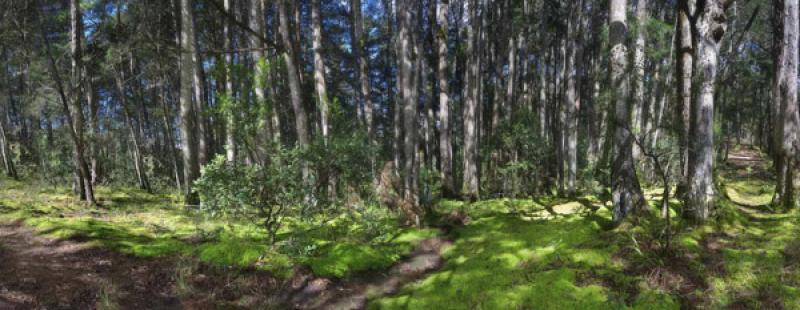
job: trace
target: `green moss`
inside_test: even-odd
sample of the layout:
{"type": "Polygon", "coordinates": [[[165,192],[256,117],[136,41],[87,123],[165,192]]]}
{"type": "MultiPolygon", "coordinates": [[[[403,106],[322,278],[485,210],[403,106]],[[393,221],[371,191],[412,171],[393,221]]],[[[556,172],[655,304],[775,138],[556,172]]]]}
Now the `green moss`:
{"type": "Polygon", "coordinates": [[[347,276],[353,272],[366,270],[383,268],[388,266],[399,258],[395,251],[377,248],[370,245],[343,243],[332,245],[328,248],[323,249],[325,254],[319,257],[309,259],[309,264],[315,274],[328,277],[343,277],[347,276]]]}
{"type": "MultiPolygon", "coordinates": [[[[606,244],[589,244],[601,231],[592,219],[575,215],[567,215],[549,220],[527,220],[519,212],[540,209],[542,204],[529,201],[491,200],[465,206],[473,220],[467,225],[453,231],[454,244],[445,253],[447,261],[442,269],[414,285],[408,286],[395,296],[375,300],[370,307],[382,309],[509,309],[530,307],[558,309],[605,309],[622,306],[607,288],[597,284],[585,284],[577,277],[578,273],[599,266],[610,267],[612,249],[606,244]],[[511,204],[517,206],[515,211],[507,207],[511,204]]],[[[445,210],[460,206],[450,203],[446,203],[441,206],[445,210]]]]}
{"type": "Polygon", "coordinates": [[[671,296],[655,290],[647,289],[639,293],[639,294],[631,306],[632,309],[651,310],[664,310],[681,309],[680,304],[671,296]]]}
{"type": "Polygon", "coordinates": [[[222,241],[209,243],[201,245],[198,249],[199,256],[202,261],[219,265],[244,267],[253,265],[270,249],[263,243],[248,242],[243,240],[235,239],[227,239],[222,241]]]}
{"type": "Polygon", "coordinates": [[[774,183],[760,180],[739,180],[737,181],[731,181],[727,182],[725,188],[728,198],[733,202],[740,205],[756,207],[769,205],[771,203],[774,192],[774,183]]]}
{"type": "Polygon", "coordinates": [[[182,208],[175,194],[151,194],[137,189],[98,187],[96,192],[100,207],[93,207],[76,201],[67,188],[48,188],[0,178],[4,186],[0,188],[0,220],[21,220],[43,234],[53,238],[67,239],[71,238],[142,257],[180,256],[196,256],[202,261],[216,265],[241,267],[254,266],[286,276],[293,265],[308,263],[321,275],[343,277],[359,271],[385,268],[409,253],[420,240],[437,235],[439,230],[425,229],[401,229],[386,215],[366,221],[361,214],[343,214],[331,220],[322,217],[311,219],[289,218],[279,233],[279,243],[292,243],[301,248],[309,246],[315,250],[307,253],[302,251],[284,252],[282,247],[268,246],[267,233],[252,222],[203,217],[182,208]],[[377,236],[371,236],[373,228],[366,224],[380,223],[377,236]]]}

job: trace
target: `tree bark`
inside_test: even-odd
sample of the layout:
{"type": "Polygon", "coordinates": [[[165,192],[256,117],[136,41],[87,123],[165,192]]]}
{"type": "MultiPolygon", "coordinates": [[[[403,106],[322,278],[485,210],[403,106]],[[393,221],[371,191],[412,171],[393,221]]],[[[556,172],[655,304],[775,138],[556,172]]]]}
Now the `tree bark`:
{"type": "MultiPolygon", "coordinates": [[[[320,113],[320,125],[323,138],[326,142],[329,134],[329,100],[326,89],[325,70],[325,66],[322,51],[322,17],[320,11],[320,0],[311,0],[312,26],[312,46],[314,62],[314,84],[317,97],[318,106],[320,113]]],[[[354,52],[358,49],[354,46],[354,52]]]]}
{"type": "Polygon", "coordinates": [[[81,39],[83,28],[82,13],[80,9],[80,1],[76,0],[70,0],[71,27],[70,38],[70,46],[72,58],[72,70],[71,89],[72,117],[74,136],[74,155],[80,187],[82,191],[81,197],[92,204],[95,204],[94,190],[91,181],[89,168],[86,162],[85,151],[85,143],[83,131],[84,125],[82,104],[81,81],[81,71],[82,67],[81,60],[82,55],[81,50],[81,39]]]}
{"type": "MultiPolygon", "coordinates": [[[[202,166],[208,163],[210,159],[211,151],[210,130],[205,114],[205,110],[208,105],[208,90],[205,86],[205,76],[201,61],[201,57],[198,52],[197,39],[194,33],[194,29],[192,29],[193,34],[192,43],[194,53],[186,57],[192,57],[192,61],[195,66],[192,68],[193,88],[194,101],[191,114],[194,119],[192,124],[195,136],[198,166],[202,166]]],[[[194,17],[191,18],[193,23],[194,17]]]]}
{"type": "MultiPolygon", "coordinates": [[[[9,119],[9,107],[13,100],[12,89],[9,82],[6,84],[8,95],[8,99],[7,104],[0,104],[0,156],[2,156],[3,164],[6,172],[6,176],[16,179],[18,178],[13,159],[13,154],[11,153],[9,136],[7,133],[7,126],[6,124],[9,119]]],[[[6,68],[2,68],[6,81],[10,81],[10,73],[7,66],[6,68]]],[[[4,57],[8,54],[7,50],[3,49],[4,57]]]]}
{"type": "Polygon", "coordinates": [[[358,64],[358,72],[361,100],[363,106],[368,140],[371,145],[375,144],[374,129],[374,109],[371,97],[371,86],[369,73],[368,52],[366,45],[366,39],[364,35],[364,26],[361,9],[361,0],[352,0],[351,5],[353,29],[353,36],[354,48],[353,46],[354,57],[358,64]]]}
{"type": "MultiPolygon", "coordinates": [[[[632,131],[636,138],[641,140],[646,116],[645,81],[645,67],[646,57],[645,53],[646,31],[646,22],[648,18],[647,4],[648,0],[638,0],[636,11],[636,17],[637,27],[635,45],[633,57],[633,63],[634,79],[632,95],[633,97],[633,114],[632,131]]],[[[633,155],[634,159],[639,159],[642,151],[637,143],[633,145],[633,155]]]]}
{"type": "Polygon", "coordinates": [[[195,37],[193,19],[193,0],[180,0],[181,8],[181,38],[180,43],[182,52],[180,56],[180,111],[181,137],[184,171],[184,203],[190,206],[199,204],[198,195],[192,189],[194,181],[199,177],[198,148],[197,133],[195,129],[196,116],[192,100],[194,93],[193,85],[198,67],[196,62],[195,37]]]}
{"type": "MultiPolygon", "coordinates": [[[[289,22],[286,7],[286,0],[277,0],[277,7],[279,18],[279,32],[283,45],[283,49],[282,54],[286,65],[288,82],[293,110],[295,115],[295,124],[297,139],[297,144],[301,149],[305,149],[309,146],[310,140],[308,129],[308,118],[302,100],[300,74],[297,62],[297,57],[294,44],[292,41],[292,35],[290,31],[289,22]]],[[[302,167],[303,181],[308,185],[310,181],[310,173],[308,163],[303,162],[302,167]]]]}
{"type": "MultiPolygon", "coordinates": [[[[238,106],[237,108],[236,103],[233,79],[233,53],[225,53],[224,57],[225,61],[225,99],[230,106],[225,110],[225,144],[226,158],[228,162],[235,163],[237,158],[238,148],[236,140],[238,106]]],[[[227,51],[232,50],[232,38],[231,23],[230,19],[225,19],[223,26],[223,48],[227,51]]],[[[226,12],[232,15],[231,6],[231,0],[224,0],[223,5],[226,12]]]]}
{"type": "Polygon", "coordinates": [[[783,78],[781,82],[781,119],[782,123],[781,130],[781,142],[780,159],[778,163],[778,182],[775,194],[775,202],[787,208],[797,206],[796,188],[797,152],[797,132],[800,121],[797,108],[798,48],[798,5],[798,0],[784,0],[783,25],[783,62],[778,64],[783,70],[783,78]]]}
{"type": "Polygon", "coordinates": [[[610,0],[609,25],[610,58],[611,74],[611,85],[614,108],[614,114],[613,118],[614,124],[613,158],[611,170],[612,200],[614,207],[612,218],[615,223],[619,223],[622,219],[644,207],[645,202],[636,173],[632,153],[632,133],[630,127],[630,112],[628,104],[628,83],[625,77],[627,66],[627,48],[624,43],[628,30],[626,19],[626,0],[610,0]]]}
{"type": "MultiPolygon", "coordinates": [[[[267,87],[268,73],[264,70],[267,65],[267,62],[263,48],[268,47],[254,34],[250,34],[249,38],[249,44],[252,49],[251,56],[253,60],[254,70],[254,79],[253,84],[256,106],[264,106],[270,104],[274,105],[275,101],[268,103],[265,90],[267,87]]],[[[250,27],[258,34],[265,33],[265,27],[263,0],[250,0],[250,27]]],[[[262,129],[265,134],[265,141],[261,141],[260,145],[269,145],[273,138],[273,132],[271,122],[271,113],[267,112],[264,116],[264,128],[262,129]]],[[[266,109],[267,111],[274,110],[272,109],[266,109]]]]}
{"type": "Polygon", "coordinates": [[[677,82],[678,86],[677,93],[678,104],[675,105],[676,109],[676,120],[677,134],[679,142],[680,179],[677,190],[677,195],[682,196],[686,190],[688,185],[689,169],[689,137],[691,125],[690,120],[692,101],[692,85],[694,48],[692,36],[691,25],[689,17],[694,14],[694,0],[680,0],[678,3],[678,20],[676,24],[677,43],[679,47],[677,54],[679,58],[676,62],[677,82]]]}
{"type": "Polygon", "coordinates": [[[701,222],[707,220],[713,210],[714,185],[713,180],[713,162],[714,156],[713,141],[714,101],[719,49],[721,41],[726,30],[726,19],[723,5],[720,0],[706,0],[703,7],[696,8],[698,14],[694,27],[696,37],[694,41],[696,45],[695,56],[697,60],[695,71],[698,77],[699,85],[697,100],[693,105],[692,129],[690,161],[690,176],[687,197],[685,205],[693,215],[694,219],[701,222]]]}
{"type": "Polygon", "coordinates": [[[403,102],[403,128],[404,132],[403,155],[403,161],[404,197],[405,201],[413,206],[417,206],[418,198],[416,172],[419,164],[417,154],[417,121],[416,82],[418,78],[414,71],[418,64],[415,53],[415,43],[413,30],[415,20],[414,15],[416,0],[401,0],[402,6],[397,9],[401,13],[398,37],[400,41],[400,63],[401,91],[403,102]]]}
{"type": "Polygon", "coordinates": [[[480,81],[479,62],[478,48],[480,32],[480,17],[478,13],[477,7],[479,0],[471,0],[469,3],[469,24],[467,28],[466,49],[467,65],[465,69],[465,90],[466,94],[464,106],[464,114],[463,118],[464,130],[464,174],[463,193],[468,200],[475,200],[479,199],[478,159],[478,119],[479,107],[477,95],[479,94],[477,85],[480,81]]]}
{"type": "Polygon", "coordinates": [[[440,160],[442,184],[442,195],[445,197],[455,197],[457,192],[455,188],[453,173],[453,153],[451,137],[450,118],[448,51],[447,41],[448,39],[448,28],[449,0],[440,0],[438,4],[437,21],[439,27],[436,32],[436,39],[438,62],[437,76],[439,91],[439,128],[440,160]]]}
{"type": "Polygon", "coordinates": [[[568,26],[568,32],[566,40],[567,48],[566,66],[567,70],[566,77],[566,93],[564,97],[564,102],[566,115],[565,120],[565,126],[567,181],[567,194],[572,197],[576,192],[575,185],[577,173],[577,161],[578,121],[577,114],[580,104],[580,100],[577,92],[578,86],[578,71],[576,65],[576,54],[579,47],[577,25],[582,7],[573,7],[568,26]]]}

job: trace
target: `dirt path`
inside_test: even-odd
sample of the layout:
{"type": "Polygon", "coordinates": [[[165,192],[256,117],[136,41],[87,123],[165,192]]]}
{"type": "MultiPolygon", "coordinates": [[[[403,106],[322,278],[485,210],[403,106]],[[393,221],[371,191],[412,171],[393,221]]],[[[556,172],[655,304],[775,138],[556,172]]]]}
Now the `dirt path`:
{"type": "Polygon", "coordinates": [[[408,257],[400,261],[387,270],[363,273],[347,280],[333,280],[325,278],[315,278],[309,275],[304,278],[300,278],[301,285],[294,285],[295,289],[290,299],[291,306],[296,309],[364,309],[370,299],[397,293],[404,285],[419,279],[429,273],[439,269],[443,264],[442,251],[453,243],[443,237],[434,237],[423,240],[408,257]]]}
{"type": "Polygon", "coordinates": [[[91,247],[85,243],[44,238],[19,223],[0,223],[0,298],[0,309],[93,309],[104,304],[119,304],[131,309],[180,308],[178,299],[171,295],[172,287],[172,262],[168,260],[149,260],[134,258],[105,249],[91,247]]]}
{"type": "Polygon", "coordinates": [[[111,308],[134,309],[169,309],[250,308],[237,302],[246,299],[251,300],[250,306],[256,306],[265,302],[272,305],[283,304],[285,308],[306,309],[364,309],[370,298],[396,293],[403,285],[418,279],[442,265],[441,251],[451,243],[439,236],[423,240],[410,255],[386,270],[362,273],[346,280],[319,278],[307,271],[299,271],[287,282],[277,281],[267,274],[254,271],[245,271],[226,274],[218,268],[196,266],[186,280],[192,291],[189,296],[176,296],[176,260],[172,258],[144,259],[121,254],[114,251],[71,240],[56,240],[40,236],[20,222],[10,223],[0,222],[0,310],[13,309],[84,309],[111,308]],[[231,279],[237,279],[247,287],[231,287],[231,279]]]}

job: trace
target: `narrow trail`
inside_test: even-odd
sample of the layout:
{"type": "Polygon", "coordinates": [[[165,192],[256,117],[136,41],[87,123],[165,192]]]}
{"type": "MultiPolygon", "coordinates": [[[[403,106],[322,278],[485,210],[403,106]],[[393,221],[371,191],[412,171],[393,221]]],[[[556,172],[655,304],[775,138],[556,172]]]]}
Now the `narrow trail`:
{"type": "Polygon", "coordinates": [[[88,244],[66,240],[55,240],[40,236],[19,222],[13,223],[0,223],[0,286],[0,309],[92,309],[105,302],[123,305],[130,309],[151,309],[180,308],[179,300],[172,295],[172,274],[173,262],[167,259],[153,260],[136,258],[121,254],[108,249],[93,247],[88,244]]]}
{"type": "MultiPolygon", "coordinates": [[[[20,221],[9,223],[0,221],[0,306],[0,310],[13,309],[95,309],[106,304],[125,309],[210,309],[220,305],[216,299],[223,298],[229,288],[223,279],[227,277],[207,270],[191,275],[190,282],[204,282],[197,288],[196,295],[207,295],[208,299],[198,296],[182,298],[176,294],[176,259],[172,257],[138,258],[76,240],[62,240],[43,237],[20,221]]],[[[393,294],[403,286],[439,268],[443,264],[442,251],[452,243],[443,237],[433,237],[421,241],[412,253],[386,270],[364,272],[347,279],[331,279],[315,277],[310,271],[301,269],[290,279],[275,282],[268,274],[255,274],[249,275],[274,284],[266,288],[249,287],[242,291],[255,290],[261,295],[269,295],[285,308],[304,309],[365,309],[369,299],[393,294]]]]}
{"type": "Polygon", "coordinates": [[[290,299],[291,306],[297,309],[364,309],[371,298],[381,297],[394,294],[406,284],[419,279],[431,272],[438,270],[443,264],[442,251],[453,243],[443,237],[432,237],[422,241],[408,257],[395,264],[387,270],[363,273],[347,280],[333,280],[325,278],[316,278],[309,274],[298,279],[302,286],[296,286],[295,292],[290,299]]]}
{"type": "Polygon", "coordinates": [[[708,273],[706,281],[709,285],[704,301],[704,306],[713,306],[712,301],[723,296],[729,299],[727,307],[733,309],[750,309],[754,308],[781,309],[798,302],[782,292],[796,290],[800,283],[792,279],[797,275],[798,270],[797,265],[800,252],[797,236],[800,231],[798,213],[793,211],[786,212],[772,209],[771,200],[774,189],[774,176],[769,159],[761,152],[753,148],[742,147],[730,153],[720,172],[726,181],[724,194],[732,202],[735,209],[747,221],[707,235],[699,242],[704,249],[702,260],[708,273]]]}

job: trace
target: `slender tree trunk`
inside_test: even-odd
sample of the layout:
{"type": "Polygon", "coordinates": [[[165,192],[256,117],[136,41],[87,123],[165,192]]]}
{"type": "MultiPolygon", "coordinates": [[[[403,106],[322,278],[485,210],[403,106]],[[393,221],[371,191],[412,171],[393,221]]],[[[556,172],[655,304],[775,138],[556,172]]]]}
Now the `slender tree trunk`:
{"type": "Polygon", "coordinates": [[[179,168],[180,155],[176,149],[175,141],[173,134],[172,120],[168,106],[168,102],[167,95],[168,91],[167,84],[168,79],[166,76],[162,78],[162,86],[160,92],[160,100],[164,125],[166,141],[172,161],[176,187],[179,191],[183,191],[181,180],[181,172],[179,168]]]}
{"type": "Polygon", "coordinates": [[[438,68],[437,73],[439,92],[439,129],[440,159],[443,197],[455,197],[457,193],[455,187],[453,173],[453,153],[451,137],[450,118],[450,114],[448,66],[448,48],[447,44],[448,34],[448,26],[449,0],[439,0],[438,7],[437,21],[439,29],[436,32],[436,41],[438,57],[438,68]]]}
{"type": "MultiPolygon", "coordinates": [[[[151,188],[145,171],[141,145],[140,134],[134,126],[133,118],[129,109],[127,101],[127,96],[125,90],[123,71],[121,68],[117,68],[117,73],[115,76],[115,84],[119,98],[119,103],[122,107],[127,127],[128,127],[133,147],[132,153],[134,158],[134,167],[137,177],[140,189],[150,192],[151,188]]],[[[142,122],[141,118],[138,122],[142,122]]]]}
{"type": "Polygon", "coordinates": [[[78,173],[79,182],[82,192],[81,197],[92,204],[95,204],[94,190],[91,182],[89,169],[86,162],[85,151],[85,144],[83,132],[84,125],[82,104],[81,83],[81,68],[83,68],[81,63],[82,51],[80,42],[83,30],[82,14],[80,8],[80,4],[78,0],[71,0],[70,3],[71,23],[72,22],[70,34],[71,40],[70,46],[72,58],[72,69],[71,94],[73,129],[75,133],[75,146],[74,155],[78,173]]]}
{"type": "Polygon", "coordinates": [[[778,182],[775,194],[776,202],[788,208],[797,206],[796,188],[797,184],[796,176],[797,164],[797,136],[798,126],[800,122],[797,105],[798,51],[798,31],[798,0],[783,0],[784,4],[783,43],[783,62],[778,64],[783,68],[784,76],[781,86],[781,111],[782,118],[781,135],[782,139],[778,172],[778,182]]]}
{"type": "Polygon", "coordinates": [[[676,109],[676,120],[677,134],[679,142],[680,180],[676,190],[676,195],[681,196],[685,193],[688,185],[689,169],[689,137],[691,125],[690,120],[692,101],[692,85],[694,50],[691,27],[689,16],[693,15],[694,9],[694,0],[679,0],[678,9],[678,20],[676,25],[677,43],[679,47],[677,55],[679,58],[676,62],[677,81],[678,86],[677,93],[678,104],[675,105],[676,109]]]}
{"type": "MultiPolygon", "coordinates": [[[[233,52],[227,52],[224,54],[225,64],[225,90],[224,95],[225,99],[230,106],[225,110],[225,144],[226,158],[228,162],[235,163],[237,158],[238,148],[236,141],[237,129],[237,120],[238,108],[235,96],[233,70],[233,52]]],[[[225,19],[223,25],[223,49],[227,51],[232,51],[232,35],[230,19],[225,19]]],[[[231,7],[231,0],[224,0],[223,5],[226,12],[230,14],[234,14],[231,7]]]]}
{"type": "MultiPolygon", "coordinates": [[[[255,34],[251,34],[248,38],[250,47],[252,48],[251,56],[253,60],[254,68],[254,73],[253,86],[255,98],[255,106],[261,107],[270,104],[275,105],[274,101],[268,103],[265,90],[267,88],[268,72],[264,72],[267,66],[267,62],[264,51],[260,48],[266,48],[265,44],[259,40],[255,34]]],[[[265,33],[265,22],[263,0],[250,0],[250,26],[256,33],[261,34],[265,33]]],[[[262,129],[265,134],[265,141],[260,141],[259,145],[268,145],[272,140],[273,133],[270,112],[264,114],[264,128],[262,129]]],[[[273,108],[266,111],[275,110],[273,108]]]]}
{"type": "MultiPolygon", "coordinates": [[[[0,106],[0,154],[2,157],[3,162],[6,173],[6,176],[16,179],[18,176],[14,164],[12,155],[10,148],[10,144],[7,132],[6,131],[6,121],[7,111],[5,106],[0,106]]],[[[9,103],[11,99],[11,97],[9,94],[9,103]]],[[[10,88],[8,93],[10,94],[10,88]]]]}
{"type": "MultiPolygon", "coordinates": [[[[636,8],[636,17],[637,27],[635,45],[633,57],[633,63],[634,79],[632,95],[633,97],[633,114],[632,131],[636,138],[641,140],[643,124],[645,123],[646,108],[645,89],[645,67],[646,57],[645,53],[646,31],[646,24],[648,17],[647,5],[648,0],[638,0],[636,8]]],[[[635,160],[638,160],[642,151],[637,143],[633,145],[633,156],[635,160]]]]}
{"type": "MultiPolygon", "coordinates": [[[[777,168],[781,167],[783,137],[781,137],[783,120],[780,115],[782,114],[782,94],[781,89],[784,79],[784,59],[786,51],[784,47],[785,43],[785,38],[784,25],[785,19],[781,17],[785,15],[783,4],[784,0],[772,0],[774,13],[772,18],[773,22],[773,43],[772,50],[774,59],[773,68],[773,78],[771,88],[771,100],[769,110],[771,116],[769,124],[770,131],[772,136],[769,140],[768,150],[777,168]]],[[[781,197],[775,196],[779,199],[781,197]]],[[[779,170],[778,174],[780,178],[779,170]]]]}
{"type": "MultiPolygon", "coordinates": [[[[11,153],[9,136],[7,133],[7,126],[6,124],[9,119],[9,107],[13,101],[12,89],[10,83],[6,84],[8,95],[8,99],[7,104],[0,104],[0,156],[2,156],[3,163],[7,176],[16,179],[18,177],[13,160],[13,154],[11,153]]],[[[7,62],[7,67],[2,69],[7,82],[10,81],[10,76],[7,62]]],[[[3,56],[7,55],[8,51],[3,48],[3,56]]]]}
{"type": "MultiPolygon", "coordinates": [[[[197,143],[198,161],[199,166],[205,165],[210,160],[209,156],[212,154],[211,132],[212,128],[210,128],[205,115],[205,111],[208,104],[208,89],[204,87],[205,83],[204,71],[200,62],[200,54],[192,56],[196,67],[192,70],[193,78],[193,93],[194,97],[193,110],[192,114],[195,119],[192,126],[195,126],[197,143]]],[[[196,40],[193,44],[197,45],[196,40]]]]}
{"type": "Polygon", "coordinates": [[[567,194],[572,197],[576,192],[575,185],[577,173],[577,149],[578,119],[577,114],[580,104],[580,100],[577,92],[578,86],[578,71],[576,65],[576,53],[579,48],[577,25],[581,8],[579,7],[573,7],[568,27],[568,32],[566,40],[568,53],[566,57],[566,66],[567,70],[566,83],[566,93],[564,97],[564,102],[566,115],[565,120],[566,159],[567,173],[567,194]]]}
{"type": "Polygon", "coordinates": [[[190,206],[199,204],[198,195],[192,189],[194,181],[199,177],[198,146],[197,133],[195,129],[196,116],[192,100],[193,94],[193,81],[200,82],[196,80],[198,66],[196,62],[197,54],[195,50],[195,37],[193,21],[192,5],[193,1],[189,0],[180,0],[181,6],[181,38],[180,43],[182,52],[180,56],[180,111],[181,137],[184,171],[184,203],[190,206]]]}
{"type": "Polygon", "coordinates": [[[466,83],[465,88],[467,95],[465,99],[463,120],[464,128],[464,177],[463,192],[467,199],[472,200],[479,200],[478,158],[478,119],[479,107],[477,95],[478,84],[480,81],[480,76],[478,58],[479,58],[477,45],[479,40],[480,17],[477,10],[478,0],[471,0],[469,3],[469,25],[467,28],[467,45],[466,49],[467,65],[465,69],[465,79],[466,83]]]}
{"type": "Polygon", "coordinates": [[[401,12],[399,33],[400,47],[400,62],[401,90],[403,101],[403,127],[404,131],[403,158],[404,199],[414,207],[418,204],[417,182],[415,172],[419,164],[417,156],[417,121],[416,82],[418,76],[414,69],[418,68],[415,53],[414,23],[415,19],[414,15],[416,0],[401,0],[403,5],[397,11],[401,12]]]}
{"type": "MultiPolygon", "coordinates": [[[[326,89],[325,70],[325,66],[322,53],[322,17],[320,11],[320,0],[311,0],[312,26],[312,46],[314,62],[314,83],[320,115],[320,125],[323,138],[327,144],[327,139],[329,132],[329,101],[326,89]]],[[[354,51],[359,50],[355,46],[354,51]]]]}
{"type": "MultiPolygon", "coordinates": [[[[287,75],[290,92],[291,101],[295,116],[295,123],[297,138],[297,145],[302,149],[309,147],[310,139],[308,129],[308,118],[302,100],[300,75],[295,48],[290,30],[288,17],[286,9],[286,0],[278,0],[277,5],[279,20],[279,31],[283,46],[282,52],[287,71],[287,75]]],[[[308,164],[305,161],[302,165],[302,172],[304,183],[310,186],[310,172],[308,164]]]]}
{"type": "Polygon", "coordinates": [[[611,72],[611,85],[614,108],[614,140],[613,157],[611,169],[612,201],[614,206],[613,215],[613,221],[617,223],[626,217],[644,207],[645,202],[636,173],[632,153],[632,133],[630,127],[630,111],[628,107],[628,84],[625,77],[627,66],[627,49],[625,42],[628,30],[626,19],[626,0],[610,0],[609,25],[610,58],[611,72]]]}
{"type": "Polygon", "coordinates": [[[361,0],[352,0],[351,5],[353,29],[353,40],[355,43],[353,50],[355,58],[358,64],[359,79],[361,100],[364,110],[364,115],[366,123],[368,140],[371,145],[375,144],[373,105],[371,95],[371,86],[369,73],[368,52],[366,44],[367,39],[364,35],[364,26],[361,9],[361,0]]]}

